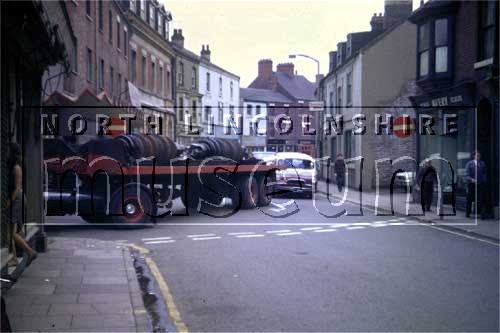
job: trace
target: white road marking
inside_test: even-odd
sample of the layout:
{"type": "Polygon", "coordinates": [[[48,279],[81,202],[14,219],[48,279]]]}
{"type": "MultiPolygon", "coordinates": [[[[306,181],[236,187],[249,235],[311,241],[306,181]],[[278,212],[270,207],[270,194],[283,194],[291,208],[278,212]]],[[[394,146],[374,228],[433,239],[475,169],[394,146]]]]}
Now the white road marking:
{"type": "Polygon", "coordinates": [[[278,233],[277,236],[290,236],[303,234],[300,232],[288,232],[286,233],[278,233]]]}
{"type": "Polygon", "coordinates": [[[351,226],[353,227],[348,227],[345,229],[352,230],[363,229],[366,227],[362,226],[351,226]]]}
{"type": "Polygon", "coordinates": [[[217,237],[207,237],[191,238],[191,239],[195,241],[202,240],[209,240],[218,239],[222,238],[219,236],[215,236],[217,237]]]}
{"type": "Polygon", "coordinates": [[[361,222],[357,223],[353,223],[350,225],[355,226],[368,226],[372,224],[370,223],[364,222],[361,222]]]}
{"type": "Polygon", "coordinates": [[[249,234],[245,235],[238,235],[235,237],[240,238],[252,238],[263,237],[266,235],[258,234],[249,234]]]}
{"type": "Polygon", "coordinates": [[[306,231],[310,231],[322,229],[322,227],[305,227],[307,228],[302,228],[299,230],[306,231]]]}
{"type": "Polygon", "coordinates": [[[149,241],[143,242],[146,244],[159,244],[172,243],[177,241],[175,240],[160,240],[156,241],[149,241]]]}
{"type": "Polygon", "coordinates": [[[155,238],[144,238],[142,239],[144,242],[149,241],[163,240],[167,240],[172,238],[170,237],[157,237],[155,238]]]}
{"type": "Polygon", "coordinates": [[[275,230],[267,231],[265,232],[271,234],[278,233],[284,233],[292,231],[287,229],[286,229],[284,230],[275,230]]]}
{"type": "Polygon", "coordinates": [[[194,234],[196,235],[190,235],[186,236],[189,238],[193,238],[208,237],[215,236],[215,234],[196,234],[198,235],[194,234]]]}
{"type": "Polygon", "coordinates": [[[229,233],[227,234],[231,236],[246,235],[255,234],[255,232],[234,232],[233,233],[229,233]]]}
{"type": "Polygon", "coordinates": [[[336,229],[323,229],[321,230],[316,230],[312,232],[316,232],[319,233],[330,232],[334,232],[338,230],[336,229]]]}
{"type": "Polygon", "coordinates": [[[396,222],[392,223],[389,223],[389,225],[397,226],[402,225],[406,225],[406,223],[402,222],[396,222]]]}
{"type": "Polygon", "coordinates": [[[379,227],[384,227],[388,226],[388,224],[384,224],[380,223],[381,224],[374,224],[370,226],[372,227],[376,227],[374,228],[379,227]]]}
{"type": "Polygon", "coordinates": [[[331,228],[340,228],[347,227],[351,224],[334,224],[329,226],[331,228]]]}

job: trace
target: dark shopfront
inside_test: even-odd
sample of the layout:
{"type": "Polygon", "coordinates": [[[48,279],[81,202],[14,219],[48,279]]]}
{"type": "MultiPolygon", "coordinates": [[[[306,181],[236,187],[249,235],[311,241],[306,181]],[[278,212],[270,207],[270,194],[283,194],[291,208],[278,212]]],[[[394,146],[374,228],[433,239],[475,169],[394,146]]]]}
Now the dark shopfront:
{"type": "Polygon", "coordinates": [[[419,135],[417,142],[417,158],[419,162],[427,158],[433,159],[433,164],[439,173],[441,186],[444,196],[445,203],[451,203],[452,185],[454,184],[457,209],[464,210],[466,201],[465,165],[471,158],[471,152],[475,150],[479,151],[488,168],[489,184],[488,193],[490,193],[488,200],[489,207],[498,207],[499,190],[498,185],[498,142],[499,138],[497,128],[499,123],[498,112],[494,112],[494,105],[498,103],[484,98],[477,99],[476,86],[470,82],[451,89],[438,91],[413,97],[413,101],[418,118],[428,114],[434,121],[435,135],[419,135]],[[452,116],[456,114],[456,134],[445,134],[443,130],[444,122],[452,116]]]}

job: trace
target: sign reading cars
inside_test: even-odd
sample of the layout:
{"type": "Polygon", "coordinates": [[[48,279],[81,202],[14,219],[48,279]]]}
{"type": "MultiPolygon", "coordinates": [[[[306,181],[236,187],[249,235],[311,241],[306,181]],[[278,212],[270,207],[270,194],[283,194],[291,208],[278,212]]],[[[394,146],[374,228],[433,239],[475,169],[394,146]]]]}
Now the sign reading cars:
{"type": "Polygon", "coordinates": [[[414,122],[411,117],[407,116],[400,116],[394,120],[393,127],[394,135],[395,135],[400,138],[406,138],[410,136],[414,133],[415,129],[415,125],[414,122]]]}

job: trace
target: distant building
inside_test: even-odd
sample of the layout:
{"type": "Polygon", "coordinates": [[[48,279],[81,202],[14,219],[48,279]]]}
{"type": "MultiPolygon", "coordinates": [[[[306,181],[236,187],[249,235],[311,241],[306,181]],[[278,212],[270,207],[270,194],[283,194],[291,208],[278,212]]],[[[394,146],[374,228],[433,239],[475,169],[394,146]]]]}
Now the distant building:
{"type": "Polygon", "coordinates": [[[212,136],[229,138],[234,139],[240,139],[241,136],[239,132],[240,128],[236,129],[236,127],[240,126],[237,115],[242,113],[239,108],[240,90],[240,77],[218,66],[211,61],[211,51],[208,45],[203,45],[200,56],[199,73],[199,93],[203,96],[201,104],[202,126],[201,136],[212,136]],[[233,120],[235,129],[228,132],[228,122],[233,120]]]}
{"type": "Polygon", "coordinates": [[[179,143],[185,144],[189,144],[197,140],[200,136],[202,131],[201,100],[202,96],[199,91],[199,71],[200,57],[184,47],[184,37],[182,33],[182,29],[174,29],[171,39],[175,54],[175,106],[177,118],[176,129],[176,138],[179,143]]]}
{"type": "Polygon", "coordinates": [[[169,35],[169,23],[172,19],[171,14],[161,5],[156,1],[133,1],[121,0],[130,23],[130,43],[128,60],[130,65],[128,88],[131,104],[141,110],[138,124],[141,132],[147,130],[143,123],[149,120],[161,127],[162,135],[175,139],[175,117],[172,75],[173,64],[175,55],[172,46],[168,41],[169,35]]]}
{"type": "MultiPolygon", "coordinates": [[[[353,160],[347,163],[348,171],[347,185],[353,187],[371,191],[377,184],[377,175],[380,186],[390,186],[393,171],[390,165],[375,165],[376,159],[387,158],[395,159],[402,156],[415,157],[415,135],[400,140],[393,135],[384,135],[385,129],[377,136],[375,127],[376,115],[380,113],[379,123],[386,122],[386,114],[390,114],[394,119],[406,113],[413,119],[414,111],[408,98],[413,92],[414,71],[407,61],[415,56],[416,48],[415,40],[416,30],[405,18],[411,14],[411,1],[385,1],[385,15],[375,13],[371,21],[372,30],[368,32],[352,33],[347,35],[347,42],[339,43],[336,51],[330,53],[330,71],[320,83],[320,92],[326,106],[326,115],[331,121],[336,120],[340,133],[336,134],[333,127],[323,134],[323,156],[330,156],[333,163],[337,154],[342,153],[347,160],[363,156],[363,168],[358,161],[353,160]],[[359,114],[366,118],[361,120],[361,126],[366,126],[366,133],[360,134],[352,119],[359,114]],[[391,10],[391,6],[397,6],[399,10],[391,10]],[[392,13],[397,17],[386,17],[392,13]],[[393,105],[396,99],[400,105],[393,105]]],[[[409,162],[398,165],[403,169],[415,170],[414,163],[409,162]]],[[[322,167],[323,177],[333,177],[332,170],[322,167]]]]}
{"type": "Polygon", "coordinates": [[[313,133],[315,121],[315,114],[309,111],[309,102],[315,100],[315,92],[316,86],[301,75],[296,75],[293,63],[286,63],[277,65],[276,71],[273,70],[273,62],[269,59],[259,60],[258,67],[258,75],[248,88],[269,90],[281,94],[290,102],[286,103],[267,103],[267,116],[268,120],[267,129],[267,151],[283,152],[285,151],[298,152],[302,152],[315,156],[315,133],[313,133]]]}
{"type": "Polygon", "coordinates": [[[489,182],[487,192],[488,206],[493,207],[498,218],[499,188],[498,180],[499,170],[499,130],[500,125],[499,108],[499,8],[498,1],[437,1],[433,0],[425,3],[409,17],[419,31],[414,41],[418,46],[417,54],[411,59],[417,78],[417,83],[422,92],[414,95],[412,99],[418,114],[428,114],[439,120],[435,126],[439,127],[445,114],[458,114],[457,135],[419,136],[417,156],[421,160],[433,154],[448,160],[454,169],[453,178],[449,167],[442,167],[440,171],[445,189],[450,194],[452,185],[455,185],[457,207],[461,208],[465,207],[466,185],[464,175],[466,162],[471,158],[471,151],[478,149],[487,166],[489,182]]]}
{"type": "MultiPolygon", "coordinates": [[[[292,100],[278,92],[266,89],[246,88],[240,88],[241,107],[241,111],[243,115],[243,129],[242,144],[247,151],[267,151],[267,137],[274,125],[268,124],[268,108],[273,108],[275,112],[280,109],[285,109],[285,105],[290,105],[292,100]]],[[[270,151],[276,151],[276,149],[270,149],[270,151]]]]}

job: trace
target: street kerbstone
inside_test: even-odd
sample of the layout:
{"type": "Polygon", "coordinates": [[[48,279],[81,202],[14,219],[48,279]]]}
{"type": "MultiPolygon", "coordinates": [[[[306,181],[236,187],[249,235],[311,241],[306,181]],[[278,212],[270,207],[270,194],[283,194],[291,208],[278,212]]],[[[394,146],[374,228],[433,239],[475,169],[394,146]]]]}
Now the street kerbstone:
{"type": "Polygon", "coordinates": [[[73,317],[71,324],[71,328],[101,328],[124,327],[135,327],[135,323],[134,318],[131,314],[129,315],[100,315],[78,315],[73,317]]]}

